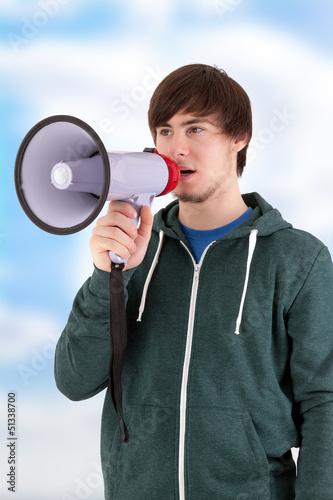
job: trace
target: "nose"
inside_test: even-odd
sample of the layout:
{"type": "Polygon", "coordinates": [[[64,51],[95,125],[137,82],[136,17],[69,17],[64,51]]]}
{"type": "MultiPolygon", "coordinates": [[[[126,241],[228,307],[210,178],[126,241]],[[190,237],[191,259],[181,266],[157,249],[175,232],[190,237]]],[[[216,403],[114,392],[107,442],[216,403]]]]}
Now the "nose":
{"type": "Polygon", "coordinates": [[[174,133],[170,142],[169,147],[169,155],[176,160],[177,159],[179,158],[188,156],[190,152],[188,142],[186,136],[179,134],[174,133]]]}

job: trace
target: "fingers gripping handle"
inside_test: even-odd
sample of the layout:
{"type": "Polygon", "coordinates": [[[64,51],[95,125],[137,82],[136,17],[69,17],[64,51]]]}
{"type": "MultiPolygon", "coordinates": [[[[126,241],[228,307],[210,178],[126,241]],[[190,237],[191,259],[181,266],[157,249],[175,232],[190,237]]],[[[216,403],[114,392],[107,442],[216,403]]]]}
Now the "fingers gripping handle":
{"type": "MultiPolygon", "coordinates": [[[[138,216],[134,219],[130,219],[137,229],[139,225],[140,215],[139,215],[142,207],[147,205],[151,208],[153,202],[156,194],[150,194],[144,193],[139,195],[135,195],[128,199],[123,201],[130,203],[132,207],[136,210],[138,216]]],[[[111,251],[109,253],[111,261],[115,264],[120,264],[124,263],[126,265],[128,259],[123,258],[111,251]]]]}

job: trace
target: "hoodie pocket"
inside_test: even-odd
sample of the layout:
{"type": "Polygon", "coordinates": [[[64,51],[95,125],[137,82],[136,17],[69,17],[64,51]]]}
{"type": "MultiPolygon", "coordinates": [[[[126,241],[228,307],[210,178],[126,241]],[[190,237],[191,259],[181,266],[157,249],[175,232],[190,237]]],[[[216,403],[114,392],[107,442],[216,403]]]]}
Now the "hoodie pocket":
{"type": "Polygon", "coordinates": [[[186,450],[185,461],[185,486],[187,483],[188,498],[192,500],[207,498],[211,500],[252,500],[256,499],[267,500],[271,498],[269,486],[269,466],[266,454],[259,439],[249,412],[241,412],[230,409],[217,409],[187,408],[187,425],[185,443],[186,450]]]}
{"type": "Polygon", "coordinates": [[[118,450],[113,492],[110,498],[114,500],[130,500],[165,499],[170,500],[175,498],[176,457],[176,444],[174,439],[176,427],[176,412],[173,408],[158,406],[133,406],[126,407],[125,420],[128,424],[130,440],[127,444],[120,444],[119,439],[113,444],[118,450]]]}

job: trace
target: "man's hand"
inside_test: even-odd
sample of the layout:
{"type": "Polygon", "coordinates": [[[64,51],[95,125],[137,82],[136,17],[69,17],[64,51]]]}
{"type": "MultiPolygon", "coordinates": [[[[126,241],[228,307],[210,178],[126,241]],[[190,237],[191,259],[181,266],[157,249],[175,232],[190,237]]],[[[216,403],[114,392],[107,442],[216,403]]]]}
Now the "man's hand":
{"type": "Polygon", "coordinates": [[[145,255],[151,234],[153,218],[150,208],[147,206],[142,207],[140,214],[141,220],[138,230],[130,219],[135,219],[137,215],[133,207],[128,203],[120,201],[110,201],[106,215],[98,219],[90,240],[90,248],[95,266],[104,271],[110,272],[111,264],[109,253],[110,250],[128,261],[125,269],[127,270],[135,267],[141,263],[145,255]]]}

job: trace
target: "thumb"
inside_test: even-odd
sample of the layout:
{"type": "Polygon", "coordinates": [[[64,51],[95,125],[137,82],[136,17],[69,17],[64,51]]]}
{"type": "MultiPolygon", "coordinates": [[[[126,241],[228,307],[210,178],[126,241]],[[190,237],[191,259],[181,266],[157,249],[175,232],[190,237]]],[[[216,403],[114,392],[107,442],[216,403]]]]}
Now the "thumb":
{"type": "Polygon", "coordinates": [[[153,216],[151,210],[148,206],[144,206],[141,208],[140,215],[140,224],[138,228],[138,235],[142,236],[145,239],[150,239],[152,229],[153,221],[153,216]]]}

